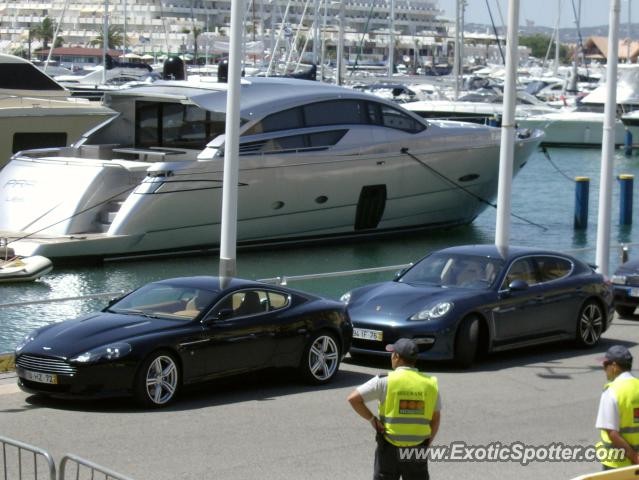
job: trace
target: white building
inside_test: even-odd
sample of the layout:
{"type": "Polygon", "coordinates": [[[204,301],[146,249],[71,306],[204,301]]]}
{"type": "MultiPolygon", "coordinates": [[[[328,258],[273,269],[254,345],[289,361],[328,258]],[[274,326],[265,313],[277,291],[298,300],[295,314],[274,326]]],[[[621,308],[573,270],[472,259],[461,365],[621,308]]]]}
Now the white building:
{"type": "MultiPolygon", "coordinates": [[[[198,39],[199,53],[217,48],[215,41],[222,46],[229,29],[231,0],[119,0],[109,4],[109,22],[126,32],[127,49],[140,53],[193,51],[193,29],[204,32],[198,39]]],[[[85,47],[99,35],[103,25],[104,7],[101,0],[0,0],[0,51],[9,52],[17,48],[26,47],[29,27],[35,27],[47,16],[61,24],[59,35],[63,38],[65,46],[85,47]]],[[[296,43],[303,44],[307,35],[312,39],[315,14],[329,46],[334,45],[337,34],[339,4],[326,0],[247,0],[245,21],[248,40],[259,42],[262,49],[268,50],[279,35],[278,50],[284,45],[290,45],[300,24],[302,35],[296,43]]],[[[371,61],[383,60],[381,50],[388,47],[390,0],[343,0],[348,42],[351,52],[362,42],[362,49],[371,61]],[[361,40],[364,31],[368,34],[361,40]]],[[[416,48],[414,55],[428,56],[428,46],[445,44],[449,22],[441,17],[443,13],[436,0],[395,0],[395,34],[408,39],[416,48]]],[[[312,42],[307,42],[307,51],[312,51],[312,42]]],[[[33,41],[33,48],[39,47],[41,42],[33,41]]]]}

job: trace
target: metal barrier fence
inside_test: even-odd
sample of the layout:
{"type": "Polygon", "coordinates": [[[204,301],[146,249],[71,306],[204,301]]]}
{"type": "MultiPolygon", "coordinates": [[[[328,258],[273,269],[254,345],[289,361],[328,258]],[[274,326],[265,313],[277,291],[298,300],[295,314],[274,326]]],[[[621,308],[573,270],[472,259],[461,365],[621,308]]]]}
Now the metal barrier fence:
{"type": "Polygon", "coordinates": [[[56,468],[52,456],[44,450],[21,442],[4,437],[0,437],[0,442],[2,445],[2,462],[3,480],[20,480],[28,478],[56,480],[56,468]],[[15,450],[16,455],[15,462],[7,462],[8,454],[15,450]],[[40,471],[47,472],[47,474],[39,475],[40,471]],[[46,462],[46,469],[42,464],[46,462]],[[23,461],[25,454],[27,459],[23,461]]]}
{"type": "MultiPolygon", "coordinates": [[[[279,285],[286,285],[292,281],[299,281],[338,277],[400,270],[410,266],[413,264],[404,264],[399,265],[333,272],[314,274],[287,276],[280,276],[256,280],[261,282],[279,285]]],[[[6,303],[0,303],[0,309],[5,308],[41,304],[79,300],[86,300],[104,298],[112,298],[121,295],[126,292],[110,292],[106,293],[94,294],[80,296],[66,297],[20,302],[6,303]]],[[[611,249],[617,249],[620,256],[621,263],[625,263],[629,258],[629,246],[639,246],[639,243],[626,243],[612,246],[611,249]]],[[[565,253],[575,254],[593,250],[590,246],[585,248],[566,250],[565,253]]]]}
{"type": "Polygon", "coordinates": [[[106,480],[131,480],[130,478],[117,473],[93,463],[73,455],[67,455],[60,461],[60,470],[58,480],[67,480],[66,474],[68,470],[72,470],[75,464],[75,476],[71,476],[76,480],[79,480],[85,478],[89,478],[92,480],[96,480],[95,474],[98,474],[106,480]],[[86,475],[81,476],[81,472],[88,474],[86,475]]]}
{"type": "Polygon", "coordinates": [[[52,456],[46,450],[11,439],[0,436],[0,443],[2,447],[2,461],[1,465],[3,475],[2,480],[22,480],[33,479],[52,480],[83,479],[98,480],[102,478],[106,480],[132,480],[131,478],[120,474],[74,455],[68,454],[62,458],[59,468],[59,476],[56,476],[56,467],[52,456]],[[12,451],[16,454],[13,462],[11,456],[12,451]],[[66,473],[71,474],[69,478],[66,473]]]}

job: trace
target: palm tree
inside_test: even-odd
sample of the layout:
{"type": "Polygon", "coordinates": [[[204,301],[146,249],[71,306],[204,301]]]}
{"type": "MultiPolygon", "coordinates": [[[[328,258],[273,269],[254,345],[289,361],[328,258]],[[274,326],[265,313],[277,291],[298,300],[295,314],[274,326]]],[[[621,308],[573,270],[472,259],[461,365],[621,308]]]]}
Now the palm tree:
{"type": "Polygon", "coordinates": [[[56,22],[48,17],[46,17],[42,20],[41,24],[31,29],[31,33],[34,38],[42,40],[43,44],[43,49],[47,49],[50,41],[52,41],[54,36],[57,25],[56,22]]]}
{"type": "MultiPolygon", "coordinates": [[[[108,29],[108,33],[107,40],[109,48],[117,48],[123,45],[123,37],[121,32],[118,26],[114,25],[109,25],[108,29]]],[[[103,45],[103,32],[101,31],[96,38],[91,41],[91,45],[102,47],[103,45]]]]}

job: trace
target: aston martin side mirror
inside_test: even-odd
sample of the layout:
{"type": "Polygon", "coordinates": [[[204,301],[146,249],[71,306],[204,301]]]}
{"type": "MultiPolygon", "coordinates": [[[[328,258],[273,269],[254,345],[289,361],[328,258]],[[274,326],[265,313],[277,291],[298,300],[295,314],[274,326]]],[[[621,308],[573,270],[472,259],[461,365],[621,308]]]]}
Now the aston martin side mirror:
{"type": "Polygon", "coordinates": [[[234,312],[232,308],[223,308],[218,311],[216,319],[219,320],[224,320],[231,317],[233,313],[234,312]]]}
{"type": "Polygon", "coordinates": [[[523,280],[517,279],[518,280],[513,280],[509,285],[509,290],[512,291],[523,291],[528,289],[529,287],[528,283],[523,280]]]}

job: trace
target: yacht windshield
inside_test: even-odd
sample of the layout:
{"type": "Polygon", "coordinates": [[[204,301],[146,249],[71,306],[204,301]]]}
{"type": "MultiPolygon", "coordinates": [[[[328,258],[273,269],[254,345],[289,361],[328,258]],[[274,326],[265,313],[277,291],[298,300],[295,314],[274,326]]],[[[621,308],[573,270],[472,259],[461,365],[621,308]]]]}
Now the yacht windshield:
{"type": "Polygon", "coordinates": [[[150,318],[163,318],[182,319],[186,321],[190,321],[207,309],[217,297],[219,292],[200,289],[188,286],[160,284],[149,284],[137,290],[109,307],[107,312],[131,315],[139,315],[150,318]]]}
{"type": "Polygon", "coordinates": [[[504,265],[504,261],[498,259],[472,255],[436,253],[427,257],[407,271],[398,281],[404,283],[427,285],[433,285],[445,287],[459,287],[473,289],[488,289],[494,284],[504,265]]]}

